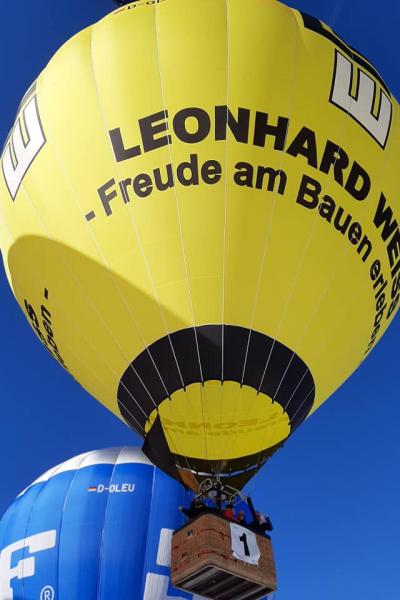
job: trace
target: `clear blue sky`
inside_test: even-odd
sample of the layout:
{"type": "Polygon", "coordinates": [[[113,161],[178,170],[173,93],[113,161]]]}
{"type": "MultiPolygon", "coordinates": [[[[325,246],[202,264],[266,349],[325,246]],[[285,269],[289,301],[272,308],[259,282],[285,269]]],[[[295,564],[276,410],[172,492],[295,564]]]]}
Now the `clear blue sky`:
{"type": "MultiPolygon", "coordinates": [[[[271,514],[275,527],[274,536],[280,587],[276,600],[398,600],[400,586],[399,551],[400,529],[400,439],[399,435],[400,413],[398,350],[400,338],[400,320],[398,316],[388,333],[357,372],[295,435],[250,486],[255,501],[271,514]]],[[[80,388],[44,349],[29,328],[8,287],[4,274],[0,272],[0,305],[2,320],[0,339],[0,462],[0,514],[11,503],[16,494],[42,472],[73,455],[95,448],[139,443],[139,439],[80,388]]],[[[4,141],[22,95],[58,47],[74,33],[103,16],[114,7],[111,0],[21,0],[17,2],[2,0],[0,11],[0,139],[4,141]]],[[[398,53],[399,0],[287,0],[290,4],[323,19],[375,64],[396,96],[400,98],[400,64],[398,53]]]]}

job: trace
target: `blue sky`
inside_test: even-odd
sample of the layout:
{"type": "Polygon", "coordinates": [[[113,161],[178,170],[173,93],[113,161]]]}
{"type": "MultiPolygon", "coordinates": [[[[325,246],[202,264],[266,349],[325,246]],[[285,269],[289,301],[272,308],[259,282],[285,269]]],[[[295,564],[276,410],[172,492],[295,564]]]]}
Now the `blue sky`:
{"type": "MultiPolygon", "coordinates": [[[[400,450],[398,427],[400,421],[398,352],[400,322],[398,316],[388,333],[356,373],[295,435],[249,486],[255,501],[271,514],[275,527],[274,536],[280,587],[276,600],[377,600],[397,600],[399,596],[400,480],[398,469],[400,450]]],[[[1,406],[0,411],[0,514],[4,511],[19,491],[49,467],[79,453],[96,448],[139,443],[139,439],[80,388],[44,349],[29,328],[9,289],[4,273],[0,273],[0,307],[2,318],[0,341],[1,406]]],[[[103,16],[114,7],[111,0],[22,0],[17,3],[2,1],[0,23],[0,139],[5,139],[22,95],[58,47],[74,33],[103,16]]],[[[400,98],[400,68],[397,27],[400,22],[400,3],[396,0],[287,0],[290,4],[323,19],[375,64],[396,96],[400,98]]]]}

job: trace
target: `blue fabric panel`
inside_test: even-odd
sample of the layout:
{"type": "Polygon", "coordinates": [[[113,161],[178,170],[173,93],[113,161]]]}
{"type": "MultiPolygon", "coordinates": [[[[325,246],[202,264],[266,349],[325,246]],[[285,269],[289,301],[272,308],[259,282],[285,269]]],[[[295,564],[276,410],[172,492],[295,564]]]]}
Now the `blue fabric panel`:
{"type": "MultiPolygon", "coordinates": [[[[24,592],[27,599],[40,598],[43,589],[53,590],[54,595],[58,598],[58,547],[60,539],[60,533],[64,503],[75,474],[74,472],[68,471],[54,476],[43,485],[31,507],[26,533],[28,537],[47,532],[55,531],[55,545],[35,553],[35,563],[37,560],[37,566],[34,577],[23,579],[24,592]]],[[[29,548],[26,548],[24,557],[29,556],[29,548]]]]}
{"type": "Polygon", "coordinates": [[[108,495],[107,492],[90,491],[90,488],[99,486],[108,487],[114,466],[108,464],[88,466],[76,471],[65,500],[62,516],[59,544],[59,573],[58,578],[59,600],[95,600],[97,596],[97,589],[99,581],[99,566],[103,527],[108,495]]]}
{"type": "MultiPolygon", "coordinates": [[[[1,550],[25,538],[28,524],[31,507],[41,490],[43,484],[39,484],[30,489],[22,496],[17,498],[2,518],[0,529],[0,548],[1,550]]],[[[24,599],[23,579],[10,576],[10,586],[14,593],[14,599],[24,599]]],[[[11,569],[16,568],[18,564],[24,557],[24,549],[13,551],[9,565],[11,569]]]]}
{"type": "MultiPolygon", "coordinates": [[[[178,507],[187,503],[187,494],[183,488],[167,475],[161,471],[157,469],[154,475],[154,484],[149,515],[146,552],[140,599],[144,597],[147,576],[150,574],[157,577],[168,577],[168,596],[172,597],[187,598],[192,598],[192,595],[179,591],[172,587],[170,580],[170,568],[157,562],[157,557],[161,541],[161,530],[166,529],[173,531],[183,525],[185,521],[183,514],[179,511],[178,507]]],[[[155,598],[153,600],[164,600],[164,597],[155,598]]],[[[156,592],[152,590],[152,596],[156,592]]]]}
{"type": "Polygon", "coordinates": [[[117,465],[112,475],[110,492],[105,514],[105,522],[101,553],[101,573],[99,591],[99,600],[108,600],[112,598],[121,598],[133,600],[141,600],[140,587],[142,578],[148,526],[149,513],[153,483],[154,468],[148,465],[140,464],[123,464],[117,465]]]}

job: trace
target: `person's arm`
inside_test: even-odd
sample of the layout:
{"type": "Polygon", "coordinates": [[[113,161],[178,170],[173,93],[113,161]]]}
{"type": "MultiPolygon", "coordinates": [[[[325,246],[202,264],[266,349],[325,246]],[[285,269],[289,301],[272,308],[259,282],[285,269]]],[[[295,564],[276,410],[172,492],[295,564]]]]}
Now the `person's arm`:
{"type": "Polygon", "coordinates": [[[258,521],[255,510],[254,506],[250,497],[247,498],[247,503],[251,512],[253,520],[254,523],[258,523],[258,521]]]}

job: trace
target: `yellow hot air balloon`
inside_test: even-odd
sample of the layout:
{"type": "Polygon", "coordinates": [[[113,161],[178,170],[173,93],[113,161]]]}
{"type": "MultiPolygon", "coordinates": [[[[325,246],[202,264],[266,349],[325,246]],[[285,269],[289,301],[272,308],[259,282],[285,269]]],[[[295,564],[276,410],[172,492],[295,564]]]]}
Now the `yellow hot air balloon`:
{"type": "Polygon", "coordinates": [[[398,104],[373,66],[322,23],[274,0],[164,0],[136,2],[120,9],[75,36],[61,48],[25,96],[3,151],[0,181],[1,245],[9,282],[29,322],[48,350],[89,392],[145,438],[144,449],[155,463],[182,481],[218,474],[240,488],[287,438],[350,375],[378,341],[395,314],[400,293],[400,243],[398,190],[400,145],[398,104]]]}

